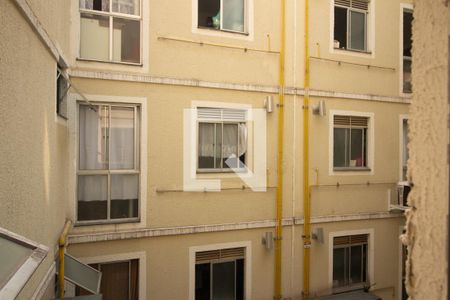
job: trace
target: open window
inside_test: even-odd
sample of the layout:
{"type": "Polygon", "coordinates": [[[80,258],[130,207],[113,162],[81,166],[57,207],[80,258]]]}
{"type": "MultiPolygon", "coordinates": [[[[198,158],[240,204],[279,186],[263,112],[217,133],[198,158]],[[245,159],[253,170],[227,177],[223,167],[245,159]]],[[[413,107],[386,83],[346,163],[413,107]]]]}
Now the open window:
{"type": "Polygon", "coordinates": [[[247,153],[247,135],[246,110],[238,109],[197,107],[198,133],[198,156],[197,172],[229,172],[232,168],[243,169],[244,171],[247,153]]]}
{"type": "Polygon", "coordinates": [[[334,0],[334,48],[348,50],[352,50],[364,52],[368,52],[368,26],[369,4],[369,0],[334,0]]]}
{"type": "Polygon", "coordinates": [[[199,28],[206,28],[218,30],[242,33],[247,33],[246,14],[246,4],[247,0],[198,0],[198,18],[197,22],[199,28]]]}
{"type": "MultiPolygon", "coordinates": [[[[130,260],[90,264],[91,267],[101,272],[102,276],[100,291],[103,300],[139,300],[139,259],[134,259],[130,260]]],[[[75,292],[76,296],[91,295],[93,294],[77,285],[75,292]]]]}
{"type": "Polygon", "coordinates": [[[141,8],[141,4],[140,0],[80,0],[80,58],[90,60],[141,64],[141,29],[142,25],[141,8]]]}
{"type": "Polygon", "coordinates": [[[402,86],[403,93],[411,93],[412,91],[411,65],[412,61],[411,48],[412,50],[412,30],[413,12],[411,9],[403,8],[402,15],[402,21],[403,19],[402,25],[403,37],[402,41],[403,49],[402,70],[403,74],[402,75],[403,79],[402,86]]]}
{"type": "Polygon", "coordinates": [[[63,68],[58,66],[57,68],[56,75],[56,109],[57,115],[65,119],[69,118],[68,117],[67,110],[67,94],[70,87],[69,81],[67,80],[68,76],[66,72],[63,68]]]}

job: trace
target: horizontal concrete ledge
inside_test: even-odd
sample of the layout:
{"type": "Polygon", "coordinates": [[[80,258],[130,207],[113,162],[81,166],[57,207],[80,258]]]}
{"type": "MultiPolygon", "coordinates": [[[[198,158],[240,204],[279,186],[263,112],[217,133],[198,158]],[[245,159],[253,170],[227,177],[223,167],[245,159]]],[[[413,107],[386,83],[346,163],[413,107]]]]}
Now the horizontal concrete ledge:
{"type": "MultiPolygon", "coordinates": [[[[82,70],[75,69],[70,71],[70,76],[80,78],[108,80],[122,81],[144,83],[179,86],[208,88],[229,90],[266,93],[275,94],[279,94],[279,87],[275,86],[218,82],[213,82],[194,79],[185,79],[175,78],[136,74],[129,74],[113,72],[82,70]]],[[[310,97],[327,98],[333,98],[359,100],[410,104],[411,97],[394,97],[378,95],[365,94],[347,93],[331,91],[309,90],[310,97]]],[[[305,90],[301,88],[289,87],[285,87],[285,95],[296,95],[301,96],[305,95],[305,90]]]]}
{"type": "MultiPolygon", "coordinates": [[[[234,223],[218,224],[170,227],[164,228],[145,228],[129,230],[119,231],[73,234],[69,235],[69,244],[74,244],[118,240],[133,239],[151,237],[181,235],[212,232],[219,232],[237,230],[265,228],[274,228],[276,224],[275,220],[263,220],[259,221],[255,221],[234,223]]],[[[365,220],[395,218],[402,217],[403,213],[375,212],[370,213],[364,213],[340,215],[333,215],[313,217],[310,223],[316,224],[336,222],[365,220]]],[[[296,218],[294,219],[283,219],[282,226],[292,226],[293,222],[297,225],[303,225],[304,221],[303,218],[296,218]]]]}

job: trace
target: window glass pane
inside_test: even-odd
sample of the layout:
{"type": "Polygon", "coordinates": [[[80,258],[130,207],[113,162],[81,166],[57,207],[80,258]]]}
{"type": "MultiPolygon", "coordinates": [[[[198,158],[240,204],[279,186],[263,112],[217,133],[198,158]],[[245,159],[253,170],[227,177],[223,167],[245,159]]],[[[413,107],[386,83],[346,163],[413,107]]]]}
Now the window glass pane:
{"type": "Polygon", "coordinates": [[[339,46],[335,45],[336,48],[346,49],[347,47],[347,8],[335,7],[334,10],[334,40],[339,42],[339,46]]]}
{"type": "Polygon", "coordinates": [[[354,11],[350,11],[351,16],[350,17],[351,24],[350,25],[351,32],[350,33],[350,48],[353,49],[361,50],[365,50],[365,35],[366,31],[365,26],[366,28],[365,19],[365,13],[358,12],[354,11]]]}
{"type": "Polygon", "coordinates": [[[198,26],[201,27],[213,27],[213,22],[212,17],[217,15],[220,11],[220,0],[198,0],[198,26]]]}
{"type": "Polygon", "coordinates": [[[223,168],[227,168],[231,167],[235,168],[237,167],[238,155],[237,151],[238,151],[237,147],[238,143],[238,124],[224,124],[223,127],[223,168]],[[233,156],[229,161],[230,167],[224,162],[233,156]]]}
{"type": "Polygon", "coordinates": [[[214,168],[214,139],[215,125],[208,123],[200,123],[199,126],[198,138],[199,142],[198,147],[198,168],[214,168]]]}
{"type": "Polygon", "coordinates": [[[215,142],[215,168],[222,168],[222,124],[215,124],[215,131],[216,135],[215,142]]]}
{"type": "Polygon", "coordinates": [[[139,6],[139,0],[112,0],[112,11],[121,13],[135,15],[139,15],[140,11],[139,6]]]}
{"type": "Polygon", "coordinates": [[[352,128],[351,133],[351,148],[350,167],[360,167],[365,166],[365,159],[363,151],[363,145],[365,146],[363,135],[364,130],[362,129],[358,129],[352,128]]]}
{"type": "Polygon", "coordinates": [[[363,281],[362,277],[363,273],[363,268],[362,251],[362,247],[363,246],[360,245],[356,246],[352,246],[351,249],[351,258],[350,267],[351,265],[350,274],[351,284],[359,283],[363,281]]]}
{"type": "Polygon", "coordinates": [[[33,249],[12,241],[1,236],[0,237],[0,288],[6,284],[12,276],[20,267],[32,253],[33,249]]]}
{"type": "Polygon", "coordinates": [[[223,0],[223,21],[222,25],[223,29],[231,30],[233,31],[244,32],[245,28],[244,27],[244,8],[245,4],[244,0],[223,0]]]}
{"type": "Polygon", "coordinates": [[[113,18],[113,60],[122,62],[139,63],[140,61],[140,21],[135,20],[131,20],[119,18],[113,18]]]}
{"type": "Polygon", "coordinates": [[[129,268],[130,270],[129,262],[121,262],[117,263],[100,264],[100,270],[102,273],[101,284],[101,288],[100,288],[103,300],[129,300],[129,285],[130,281],[129,274],[129,268]]]}
{"type": "Polygon", "coordinates": [[[334,249],[333,250],[333,287],[337,287],[342,286],[346,284],[346,248],[336,248],[334,249]]]}
{"type": "Polygon", "coordinates": [[[81,13],[81,17],[80,24],[81,22],[80,43],[80,56],[83,58],[99,60],[109,60],[109,17],[102,16],[91,14],[81,13]]]}
{"type": "Polygon", "coordinates": [[[412,87],[411,68],[412,59],[408,57],[404,57],[403,62],[403,92],[406,93],[411,93],[412,91],[412,87]]]}
{"type": "Polygon", "coordinates": [[[409,154],[408,145],[409,141],[408,134],[408,121],[409,120],[405,119],[403,121],[403,126],[402,130],[403,134],[402,140],[403,138],[402,153],[402,159],[403,175],[402,180],[406,180],[407,166],[407,162],[409,158],[409,154]]]}
{"type": "Polygon", "coordinates": [[[403,11],[403,56],[406,56],[411,57],[412,39],[412,24],[413,16],[412,12],[403,11]]]}
{"type": "Polygon", "coordinates": [[[109,0],[80,0],[80,8],[85,9],[95,10],[100,11],[109,11],[109,0]]]}
{"type": "Polygon", "coordinates": [[[336,167],[346,167],[346,137],[349,130],[350,129],[342,128],[334,128],[334,148],[333,152],[334,156],[333,166],[336,167]]]}
{"type": "Polygon", "coordinates": [[[80,105],[79,112],[79,168],[82,170],[105,169],[107,168],[107,149],[108,145],[107,140],[107,132],[108,112],[107,107],[96,105],[92,107],[85,105],[80,105]]]}
{"type": "Polygon", "coordinates": [[[243,300],[244,298],[244,259],[240,259],[236,260],[236,300],[243,300]]]}
{"type": "Polygon", "coordinates": [[[78,178],[78,189],[77,193],[78,205],[78,221],[93,220],[98,220],[107,219],[107,201],[108,197],[107,176],[96,175],[92,176],[83,176],[79,175],[78,178]]]}
{"type": "Polygon", "coordinates": [[[111,175],[111,219],[124,218],[129,218],[138,217],[138,207],[139,177],[136,173],[135,175],[111,175]]]}
{"type": "Polygon", "coordinates": [[[195,283],[195,299],[198,300],[210,300],[210,263],[205,263],[207,264],[196,264],[195,283]]]}
{"type": "Polygon", "coordinates": [[[213,285],[212,298],[215,300],[222,300],[235,299],[235,260],[230,262],[225,262],[213,264],[213,285]]]}
{"type": "Polygon", "coordinates": [[[112,107],[111,109],[110,141],[110,169],[134,169],[135,147],[135,124],[134,107],[112,107]]]}

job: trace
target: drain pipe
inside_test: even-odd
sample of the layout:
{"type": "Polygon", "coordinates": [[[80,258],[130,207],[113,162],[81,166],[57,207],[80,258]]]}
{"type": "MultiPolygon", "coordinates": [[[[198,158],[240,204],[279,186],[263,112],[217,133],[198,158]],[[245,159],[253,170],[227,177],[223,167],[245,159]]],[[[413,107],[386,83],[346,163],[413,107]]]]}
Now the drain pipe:
{"type": "Polygon", "coordinates": [[[282,251],[282,222],[283,178],[283,164],[284,130],[284,97],[285,75],[285,0],[280,0],[280,7],[281,14],[280,19],[280,44],[279,67],[279,93],[278,116],[278,132],[277,155],[277,179],[276,202],[276,229],[274,245],[275,243],[275,260],[274,293],[274,300],[281,300],[281,281],[282,273],[281,275],[282,251]]]}
{"type": "Polygon", "coordinates": [[[303,197],[304,211],[303,242],[303,300],[309,300],[310,292],[309,288],[310,282],[310,254],[311,242],[310,217],[311,209],[310,205],[309,174],[309,99],[310,77],[309,52],[309,0],[305,0],[305,34],[304,61],[305,65],[304,74],[304,88],[305,92],[303,104],[303,184],[303,197]]]}
{"type": "Polygon", "coordinates": [[[64,256],[65,252],[66,240],[68,233],[71,228],[72,224],[71,220],[67,220],[65,224],[62,232],[59,238],[58,244],[59,248],[59,273],[58,277],[59,289],[59,298],[63,300],[65,292],[64,281],[64,266],[65,268],[64,261],[65,263],[64,256]]]}

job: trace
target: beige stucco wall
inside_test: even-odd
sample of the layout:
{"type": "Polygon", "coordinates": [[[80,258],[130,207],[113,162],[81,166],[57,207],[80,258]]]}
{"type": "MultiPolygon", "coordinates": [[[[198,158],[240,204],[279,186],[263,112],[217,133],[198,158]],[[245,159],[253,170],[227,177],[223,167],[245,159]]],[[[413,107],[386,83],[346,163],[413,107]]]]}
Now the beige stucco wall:
{"type": "MultiPolygon", "coordinates": [[[[255,52],[250,49],[280,51],[280,1],[251,1],[248,20],[251,24],[249,35],[227,33],[204,29],[197,29],[192,19],[195,0],[187,1],[175,0],[169,5],[159,1],[144,2],[143,18],[145,27],[143,35],[144,66],[131,66],[90,62],[76,60],[79,55],[79,14],[77,1],[72,3],[72,24],[71,63],[75,69],[90,69],[149,74],[155,76],[194,79],[216,82],[227,82],[266,85],[277,85],[279,54],[275,53],[255,52]],[[209,46],[208,43],[244,48],[248,50],[209,46]],[[164,40],[161,37],[192,41],[196,43],[164,40]]],[[[332,1],[310,1],[309,36],[311,63],[311,88],[321,90],[390,96],[400,96],[400,63],[401,53],[399,40],[401,28],[400,20],[401,3],[411,3],[411,0],[381,1],[373,1],[368,19],[372,33],[367,36],[372,42],[371,53],[364,54],[347,51],[335,51],[330,48],[333,25],[331,19],[332,1]],[[316,58],[331,59],[335,62],[317,60],[316,58]],[[355,63],[361,65],[349,65],[345,63],[355,63]]],[[[303,87],[304,63],[304,2],[288,0],[286,5],[286,86],[303,87]]]]}
{"type": "Polygon", "coordinates": [[[411,108],[410,134],[411,142],[410,146],[409,177],[414,185],[408,201],[415,208],[408,211],[407,232],[407,240],[409,244],[408,275],[408,292],[411,299],[447,299],[447,290],[448,280],[447,275],[448,253],[448,191],[449,185],[447,153],[447,148],[449,133],[447,122],[448,118],[448,82],[450,17],[450,8],[442,1],[417,1],[414,12],[413,39],[413,85],[414,93],[411,108]]]}
{"type": "MultiPolygon", "coordinates": [[[[82,259],[97,257],[108,256],[114,261],[114,255],[120,255],[128,253],[145,252],[146,265],[146,299],[188,299],[189,287],[189,247],[213,244],[232,243],[244,241],[251,241],[251,299],[273,299],[273,261],[274,250],[267,250],[261,243],[261,239],[265,232],[273,229],[259,229],[185,235],[83,244],[73,244],[69,246],[69,253],[82,259]]],[[[374,264],[372,283],[374,293],[385,299],[398,299],[399,275],[399,246],[398,233],[403,220],[397,219],[314,224],[314,228],[324,228],[324,244],[313,241],[311,263],[311,296],[318,296],[330,293],[329,279],[330,269],[330,256],[331,246],[329,237],[331,233],[342,232],[350,232],[356,230],[366,230],[373,235],[373,244],[368,246],[374,248],[369,251],[369,257],[373,256],[374,264]]],[[[302,282],[302,249],[300,236],[302,231],[301,225],[293,227],[285,227],[283,231],[282,274],[282,282],[283,296],[301,300],[302,282]]]]}
{"type": "Polygon", "coordinates": [[[29,239],[49,247],[48,255],[19,295],[18,299],[30,299],[38,285],[44,277],[54,260],[56,242],[65,222],[67,190],[67,149],[68,135],[67,126],[64,121],[56,116],[56,64],[53,58],[11,0],[0,2],[0,37],[0,98],[2,104],[0,108],[0,136],[1,144],[0,167],[0,227],[24,236],[29,239]]]}

